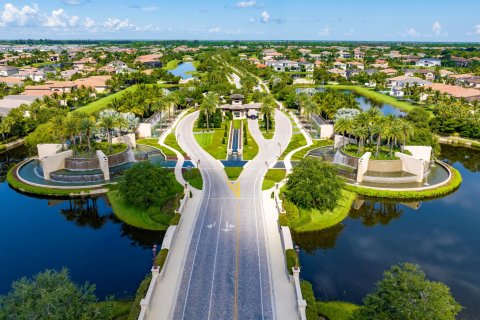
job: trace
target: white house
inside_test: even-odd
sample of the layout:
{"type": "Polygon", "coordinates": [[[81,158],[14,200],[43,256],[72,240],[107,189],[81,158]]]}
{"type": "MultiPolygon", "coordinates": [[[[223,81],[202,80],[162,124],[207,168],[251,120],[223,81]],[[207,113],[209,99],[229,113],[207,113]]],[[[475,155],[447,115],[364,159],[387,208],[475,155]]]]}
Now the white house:
{"type": "Polygon", "coordinates": [[[426,67],[432,67],[441,66],[441,60],[436,58],[422,58],[415,62],[416,67],[417,66],[426,67]]]}

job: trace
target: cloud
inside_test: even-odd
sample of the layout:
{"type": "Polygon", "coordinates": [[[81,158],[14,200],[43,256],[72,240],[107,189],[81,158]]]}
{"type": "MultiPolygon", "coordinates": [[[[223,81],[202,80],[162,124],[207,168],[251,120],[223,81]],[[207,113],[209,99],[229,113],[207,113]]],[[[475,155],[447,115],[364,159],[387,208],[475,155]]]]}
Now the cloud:
{"type": "Polygon", "coordinates": [[[0,16],[0,27],[9,26],[26,26],[31,24],[39,18],[39,11],[38,7],[35,3],[31,6],[25,5],[20,9],[11,3],[6,3],[0,16]]]}
{"type": "Polygon", "coordinates": [[[263,11],[261,14],[261,19],[259,20],[263,23],[268,23],[270,19],[270,16],[268,12],[267,11],[263,11]]]}
{"type": "Polygon", "coordinates": [[[137,9],[146,12],[150,12],[157,11],[159,8],[156,6],[144,6],[136,5],[132,5],[128,7],[132,9],[137,9]]]}
{"type": "Polygon", "coordinates": [[[467,32],[466,35],[480,35],[480,24],[474,26],[474,31],[472,32],[467,32]]]}
{"type": "Polygon", "coordinates": [[[84,22],[83,25],[85,26],[83,27],[90,28],[94,27],[96,23],[95,22],[94,20],[88,17],[87,17],[84,22]]]}
{"type": "Polygon", "coordinates": [[[440,36],[442,32],[442,27],[440,23],[440,22],[437,21],[433,23],[432,28],[432,32],[433,32],[435,36],[440,36]]]}
{"type": "Polygon", "coordinates": [[[416,37],[420,36],[420,33],[415,30],[414,28],[411,28],[406,31],[406,35],[412,37],[416,37]]]}
{"type": "Polygon", "coordinates": [[[318,32],[318,35],[321,36],[329,36],[331,34],[331,30],[329,26],[327,26],[325,27],[318,32]]]}
{"type": "Polygon", "coordinates": [[[52,28],[58,28],[75,27],[78,25],[79,17],[74,15],[75,16],[69,16],[63,9],[59,9],[57,10],[53,10],[50,15],[46,16],[44,22],[43,20],[42,26],[52,28]]]}
{"type": "Polygon", "coordinates": [[[354,34],[354,29],[350,29],[344,33],[344,36],[350,37],[351,36],[354,34]]]}
{"type": "Polygon", "coordinates": [[[222,30],[221,29],[220,27],[213,27],[215,28],[211,28],[207,31],[210,33],[218,33],[222,30]]]}
{"type": "Polygon", "coordinates": [[[90,0],[61,0],[62,3],[66,5],[75,6],[84,4],[90,0]]]}
{"type": "Polygon", "coordinates": [[[234,8],[236,8],[240,9],[253,7],[257,6],[257,2],[253,0],[251,1],[243,1],[237,2],[234,6],[234,8]]]}
{"type": "Polygon", "coordinates": [[[122,20],[117,18],[108,18],[102,25],[105,29],[114,31],[127,30],[131,30],[136,29],[138,28],[127,19],[122,20]]]}

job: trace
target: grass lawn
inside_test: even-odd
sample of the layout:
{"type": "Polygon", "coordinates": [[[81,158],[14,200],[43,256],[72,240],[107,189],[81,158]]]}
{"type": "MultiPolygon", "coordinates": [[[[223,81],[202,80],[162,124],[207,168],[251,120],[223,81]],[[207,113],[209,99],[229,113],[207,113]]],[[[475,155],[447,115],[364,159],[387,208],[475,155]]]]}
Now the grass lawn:
{"type": "Polygon", "coordinates": [[[297,133],[294,133],[287,148],[284,150],[279,160],[283,160],[287,154],[296,149],[303,146],[307,145],[307,142],[305,138],[301,132],[297,133]]]}
{"type": "Polygon", "coordinates": [[[312,145],[297,152],[293,154],[291,160],[294,161],[298,161],[303,159],[308,152],[314,149],[319,148],[324,146],[333,145],[333,144],[332,140],[314,140],[312,145]]]}
{"type": "Polygon", "coordinates": [[[174,133],[170,133],[166,138],[165,137],[164,144],[169,146],[175,149],[180,152],[183,156],[186,156],[186,154],[183,150],[179,145],[177,141],[176,137],[174,133]]]}
{"type": "MultiPolygon", "coordinates": [[[[215,158],[215,159],[222,160],[226,159],[227,155],[227,149],[228,137],[225,138],[225,144],[222,144],[222,139],[223,141],[225,129],[224,128],[225,124],[222,123],[221,128],[210,129],[214,131],[206,132],[198,132],[194,134],[196,140],[202,148],[215,158]]],[[[228,126],[227,124],[227,135],[228,133],[228,126]]]]}
{"type": "Polygon", "coordinates": [[[330,320],[349,320],[355,310],[359,308],[359,306],[348,302],[335,301],[325,302],[317,301],[316,304],[317,312],[319,316],[327,317],[330,320]]]}
{"type": "Polygon", "coordinates": [[[182,169],[182,174],[184,179],[193,187],[199,190],[202,190],[203,186],[203,179],[201,175],[200,170],[197,168],[192,168],[190,172],[189,173],[186,169],[182,169]]]}
{"type": "Polygon", "coordinates": [[[176,68],[177,68],[179,63],[183,61],[180,60],[173,60],[169,61],[166,65],[166,66],[163,67],[163,69],[169,71],[167,70],[172,70],[176,68]]]}
{"type": "Polygon", "coordinates": [[[367,97],[384,103],[389,104],[405,112],[409,111],[415,107],[415,105],[404,101],[400,101],[393,97],[377,92],[372,89],[366,88],[361,86],[351,85],[326,85],[322,87],[331,88],[343,90],[351,90],[357,93],[367,97]]]}
{"type": "Polygon", "coordinates": [[[333,211],[329,211],[321,212],[316,209],[307,210],[299,208],[299,218],[294,221],[291,221],[287,224],[296,232],[306,232],[322,230],[337,224],[346,218],[356,197],[356,193],[342,189],[342,195],[333,211]]]}
{"type": "Polygon", "coordinates": [[[176,157],[176,155],[173,151],[158,144],[158,138],[148,138],[144,139],[140,139],[136,140],[136,143],[150,146],[160,149],[167,157],[176,157]]]}
{"type": "Polygon", "coordinates": [[[267,190],[275,186],[275,183],[277,183],[281,181],[285,178],[286,174],[286,170],[284,169],[269,169],[266,174],[263,181],[262,186],[262,190],[267,190]]]}
{"type": "Polygon", "coordinates": [[[243,167],[225,167],[224,169],[226,173],[228,178],[233,181],[237,180],[243,170],[243,167]]]}
{"type": "Polygon", "coordinates": [[[263,120],[259,119],[259,125],[260,131],[265,139],[271,139],[273,138],[275,129],[274,128],[275,122],[274,124],[274,119],[271,119],[271,121],[269,124],[269,130],[267,133],[266,128],[266,124],[264,124],[263,120]]]}
{"type": "Polygon", "coordinates": [[[246,131],[247,139],[247,144],[244,143],[243,148],[243,160],[251,160],[255,158],[258,153],[258,145],[251,135],[248,127],[248,123],[245,119],[244,122],[244,130],[246,131]]]}
{"type": "Polygon", "coordinates": [[[123,95],[127,92],[136,90],[137,85],[135,85],[125,89],[112,94],[100,99],[93,102],[77,109],[74,111],[79,111],[91,114],[98,112],[106,108],[109,103],[114,99],[121,99],[123,95]]]}
{"type": "Polygon", "coordinates": [[[166,230],[173,215],[168,215],[156,212],[158,210],[146,210],[130,207],[120,195],[118,190],[112,190],[107,193],[108,198],[114,213],[118,218],[129,225],[139,228],[150,230],[166,230]]]}

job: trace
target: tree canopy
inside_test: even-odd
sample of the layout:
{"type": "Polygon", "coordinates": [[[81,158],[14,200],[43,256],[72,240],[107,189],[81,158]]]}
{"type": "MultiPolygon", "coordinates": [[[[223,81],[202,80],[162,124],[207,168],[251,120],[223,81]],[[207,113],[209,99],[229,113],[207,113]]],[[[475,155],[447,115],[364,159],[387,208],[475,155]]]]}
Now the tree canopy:
{"type": "Polygon", "coordinates": [[[107,303],[99,304],[94,293],[96,287],[87,283],[80,287],[71,281],[69,275],[68,270],[64,268],[59,272],[52,270],[47,270],[43,273],[39,273],[30,279],[24,277],[17,281],[13,282],[11,291],[6,296],[0,296],[0,319],[75,320],[108,319],[112,319],[112,306],[107,303]]]}
{"type": "Polygon", "coordinates": [[[162,208],[168,203],[174,199],[176,195],[182,191],[182,186],[176,180],[173,172],[149,162],[141,162],[136,164],[126,171],[118,185],[119,192],[126,201],[132,206],[143,209],[147,209],[153,206],[158,208],[162,208]]]}
{"type": "Polygon", "coordinates": [[[302,208],[309,209],[315,208],[321,211],[326,210],[334,210],[338,200],[341,196],[341,190],[344,183],[338,175],[336,169],[331,165],[319,160],[311,158],[305,158],[294,168],[292,173],[289,177],[287,184],[287,191],[285,192],[287,199],[296,205],[302,208]]]}
{"type": "Polygon", "coordinates": [[[416,265],[408,263],[396,265],[384,273],[384,278],[378,282],[376,291],[366,296],[364,300],[364,306],[354,314],[353,319],[358,320],[374,320],[378,319],[401,320],[415,320],[419,319],[428,320],[453,320],[461,309],[460,305],[452,296],[449,288],[444,284],[440,282],[429,281],[422,270],[416,265]]]}

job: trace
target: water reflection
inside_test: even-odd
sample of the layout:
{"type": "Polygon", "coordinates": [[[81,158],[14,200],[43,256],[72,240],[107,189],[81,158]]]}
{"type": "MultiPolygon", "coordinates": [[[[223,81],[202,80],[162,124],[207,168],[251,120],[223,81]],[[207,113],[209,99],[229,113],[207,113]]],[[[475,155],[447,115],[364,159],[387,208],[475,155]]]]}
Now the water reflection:
{"type": "Polygon", "coordinates": [[[450,164],[456,163],[460,163],[463,167],[467,169],[471,172],[480,172],[480,150],[462,147],[458,147],[450,145],[441,144],[441,158],[446,162],[450,164]]]}
{"type": "Polygon", "coordinates": [[[341,223],[332,227],[322,230],[314,232],[300,233],[295,233],[292,235],[294,239],[296,244],[300,247],[307,253],[314,253],[318,249],[330,249],[335,248],[336,241],[343,230],[345,229],[345,225],[341,223]]]}
{"type": "Polygon", "coordinates": [[[353,219],[360,219],[363,225],[368,227],[372,227],[378,224],[387,225],[394,220],[398,219],[403,215],[404,211],[399,203],[383,201],[379,202],[377,200],[361,199],[357,199],[354,204],[354,205],[349,214],[349,217],[353,219]]]}

